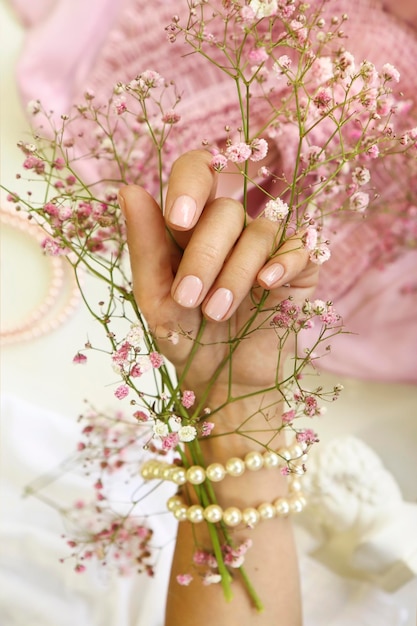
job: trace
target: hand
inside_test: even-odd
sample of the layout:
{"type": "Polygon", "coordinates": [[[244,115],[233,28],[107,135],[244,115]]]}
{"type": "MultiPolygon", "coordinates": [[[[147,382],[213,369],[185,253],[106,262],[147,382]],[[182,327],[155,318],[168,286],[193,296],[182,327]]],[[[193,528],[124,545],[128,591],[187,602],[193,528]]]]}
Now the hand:
{"type": "MultiPolygon", "coordinates": [[[[203,150],[183,154],[174,164],[168,186],[165,216],[157,204],[145,190],[136,186],[123,187],[119,193],[126,220],[135,298],[161,350],[181,374],[191,350],[203,317],[207,320],[201,345],[185,378],[184,386],[201,396],[229,349],[228,340],[239,332],[254,313],[252,294],[259,299],[265,288],[269,290],[267,307],[273,306],[290,295],[301,302],[311,295],[317,282],[318,267],[311,263],[299,237],[290,238],[276,251],[276,243],[280,234],[278,224],[263,218],[252,220],[245,227],[243,206],[235,200],[225,197],[216,197],[217,175],[210,167],[211,155],[203,150]],[[168,337],[181,329],[177,346],[168,337]]],[[[244,394],[251,390],[273,386],[276,378],[277,360],[277,343],[270,328],[253,333],[239,345],[233,356],[232,379],[232,395],[244,394]]],[[[223,402],[228,392],[229,371],[226,366],[211,390],[209,401],[223,402]]]]}

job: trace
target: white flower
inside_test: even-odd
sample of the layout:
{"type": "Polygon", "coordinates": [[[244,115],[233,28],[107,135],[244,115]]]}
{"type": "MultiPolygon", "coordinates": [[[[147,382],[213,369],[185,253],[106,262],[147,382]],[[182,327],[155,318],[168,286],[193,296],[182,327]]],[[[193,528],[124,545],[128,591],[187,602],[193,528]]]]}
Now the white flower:
{"type": "Polygon", "coordinates": [[[278,197],[268,201],[265,206],[264,213],[264,217],[272,221],[278,221],[284,219],[287,215],[289,211],[289,206],[278,197]]]}
{"type": "Polygon", "coordinates": [[[166,437],[169,433],[169,429],[167,424],[166,424],[162,421],[158,419],[156,419],[154,424],[153,427],[153,432],[156,437],[161,438],[166,437]]]}
{"type": "Polygon", "coordinates": [[[350,207],[353,211],[360,212],[365,211],[369,204],[369,194],[362,192],[357,192],[351,196],[350,201],[350,207]]]}
{"type": "Polygon", "coordinates": [[[255,14],[256,18],[260,19],[262,18],[271,16],[276,14],[278,9],[278,4],[277,0],[250,0],[249,5],[255,14]]]}
{"type": "Polygon", "coordinates": [[[320,265],[327,261],[331,255],[330,249],[326,243],[322,242],[311,252],[309,257],[312,262],[320,265]]]}
{"type": "Polygon", "coordinates": [[[362,166],[358,166],[360,167],[356,167],[352,175],[352,179],[357,185],[361,186],[368,183],[369,182],[371,177],[370,173],[368,169],[362,166]]]}
{"type": "Polygon", "coordinates": [[[183,426],[179,429],[178,433],[179,439],[182,442],[189,442],[195,439],[197,435],[197,431],[195,427],[191,426],[183,426]]]}
{"type": "Polygon", "coordinates": [[[140,347],[142,343],[144,334],[141,326],[133,324],[130,329],[126,336],[127,342],[132,346],[136,348],[140,347]]]}

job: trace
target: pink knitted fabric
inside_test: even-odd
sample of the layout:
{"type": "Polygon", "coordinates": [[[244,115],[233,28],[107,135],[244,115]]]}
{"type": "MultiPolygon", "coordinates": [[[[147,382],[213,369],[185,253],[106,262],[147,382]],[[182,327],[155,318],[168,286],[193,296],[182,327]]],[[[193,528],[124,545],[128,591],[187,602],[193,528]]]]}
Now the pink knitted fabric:
{"type": "MultiPolygon", "coordinates": [[[[180,15],[188,10],[186,0],[124,0],[120,2],[105,0],[87,5],[80,0],[57,0],[47,18],[42,19],[29,31],[18,69],[18,79],[23,101],[41,99],[44,105],[58,113],[67,111],[72,103],[82,101],[85,89],[91,89],[97,94],[107,94],[117,82],[130,80],[146,68],[156,70],[167,79],[174,79],[183,97],[181,107],[184,146],[200,148],[202,139],[222,138],[226,123],[235,129],[239,122],[239,114],[235,105],[233,84],[216,68],[197,55],[182,56],[188,51],[180,40],[174,45],[168,42],[164,29],[175,13],[180,15]]],[[[384,269],[380,270],[381,240],[392,226],[392,220],[373,219],[340,226],[332,241],[332,258],[323,268],[319,290],[320,297],[333,299],[349,331],[356,334],[343,336],[334,341],[332,354],[320,361],[321,368],[356,377],[417,382],[417,293],[407,286],[417,282],[417,251],[411,251],[384,269]]],[[[343,43],[359,60],[368,59],[378,67],[389,62],[401,72],[401,86],[406,98],[414,99],[417,88],[417,77],[413,61],[417,58],[417,38],[411,28],[385,12],[378,0],[333,0],[328,7],[329,14],[348,13],[349,19],[344,28],[347,38],[343,43]]],[[[375,171],[372,176],[395,203],[399,183],[380,171],[375,171]]],[[[277,141],[284,165],[293,162],[291,141],[281,137],[277,141]]],[[[413,186],[417,198],[417,180],[404,180],[400,178],[400,186],[413,186]]],[[[414,123],[408,125],[416,125],[417,107],[414,111],[414,123]]]]}

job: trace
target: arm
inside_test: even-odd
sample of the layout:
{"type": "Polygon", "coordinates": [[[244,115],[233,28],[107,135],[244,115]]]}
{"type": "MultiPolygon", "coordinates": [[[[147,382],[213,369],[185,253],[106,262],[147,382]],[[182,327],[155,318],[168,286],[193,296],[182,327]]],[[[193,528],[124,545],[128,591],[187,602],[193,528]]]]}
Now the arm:
{"type": "MultiPolygon", "coordinates": [[[[289,288],[281,286],[291,282],[291,295],[302,300],[312,293],[317,277],[316,267],[310,263],[299,239],[286,242],[276,258],[270,256],[277,237],[277,223],[264,219],[254,220],[245,227],[243,207],[237,201],[216,197],[216,177],[209,167],[210,155],[204,152],[194,152],[182,156],[174,166],[168,189],[165,215],[145,191],[137,186],[121,189],[121,202],[126,217],[135,297],[161,349],[181,374],[193,343],[182,336],[175,347],[167,339],[170,332],[181,326],[195,336],[203,317],[207,320],[203,338],[205,344],[197,353],[183,384],[201,397],[224,355],[229,328],[238,329],[250,317],[253,306],[249,293],[254,284],[269,289],[272,303],[278,303],[289,295],[289,288]],[[174,239],[167,237],[166,226],[170,229],[174,239]]],[[[247,553],[245,564],[249,577],[265,603],[265,612],[258,615],[250,605],[245,592],[238,582],[234,583],[234,600],[229,604],[225,603],[220,585],[180,587],[175,580],[177,574],[187,571],[191,562],[196,539],[202,547],[209,548],[206,525],[180,524],[173,563],[166,613],[166,626],[237,624],[297,626],[301,625],[301,614],[296,552],[289,518],[276,518],[251,530],[238,531],[240,540],[251,538],[255,546],[247,553]]],[[[249,395],[258,389],[273,388],[276,374],[276,348],[271,350],[270,333],[260,330],[240,344],[233,357],[233,374],[230,390],[228,372],[222,372],[213,385],[206,400],[208,406],[224,406],[213,418],[217,434],[236,429],[246,416],[252,415],[251,428],[258,431],[256,440],[237,434],[207,439],[204,443],[205,462],[224,462],[232,456],[242,457],[252,449],[260,449],[263,435],[270,440],[270,432],[265,432],[265,416],[259,405],[270,406],[279,401],[278,391],[271,390],[267,396],[249,395]],[[226,403],[231,392],[234,397],[247,396],[233,403],[226,403]]],[[[227,477],[215,486],[220,505],[245,507],[274,500],[286,493],[286,480],[265,468],[257,472],[247,472],[239,478],[227,477]]],[[[269,428],[280,419],[279,412],[274,412],[269,428]]],[[[278,448],[283,443],[281,434],[272,444],[278,448]]]]}

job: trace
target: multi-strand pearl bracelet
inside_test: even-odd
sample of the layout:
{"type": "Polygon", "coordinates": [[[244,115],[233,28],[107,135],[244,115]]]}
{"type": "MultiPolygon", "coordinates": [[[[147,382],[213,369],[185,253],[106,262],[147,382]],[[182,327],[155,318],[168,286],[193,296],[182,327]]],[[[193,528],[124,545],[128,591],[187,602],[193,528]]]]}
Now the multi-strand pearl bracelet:
{"type": "Polygon", "coordinates": [[[244,458],[232,457],[223,464],[215,462],[204,468],[197,465],[193,465],[187,468],[157,460],[150,460],[144,463],[141,469],[141,475],[146,480],[169,480],[180,486],[184,485],[188,482],[192,485],[200,485],[206,480],[213,482],[219,482],[227,476],[239,477],[247,470],[254,472],[263,468],[268,469],[283,467],[290,463],[292,464],[291,473],[289,477],[289,496],[278,497],[273,503],[263,502],[255,507],[248,507],[242,510],[234,506],[223,509],[217,504],[211,504],[205,507],[198,504],[187,506],[180,495],[171,496],[167,503],[167,508],[175,517],[179,521],[189,521],[195,524],[205,521],[212,523],[222,522],[231,528],[243,524],[248,527],[255,527],[260,521],[286,516],[292,513],[299,513],[304,509],[306,501],[301,491],[301,484],[296,475],[304,473],[302,466],[306,460],[306,444],[296,444],[289,448],[282,448],[277,451],[267,450],[263,452],[253,451],[248,452],[244,458]]]}
{"type": "Polygon", "coordinates": [[[280,497],[271,503],[267,502],[263,502],[255,507],[247,507],[242,510],[234,506],[230,506],[224,509],[216,504],[211,504],[204,508],[201,505],[195,504],[187,506],[180,495],[172,496],[167,502],[167,508],[179,522],[184,521],[188,521],[195,524],[205,521],[212,523],[224,522],[229,527],[235,527],[242,524],[253,529],[260,521],[268,520],[278,517],[285,517],[292,513],[299,513],[304,509],[306,501],[301,491],[301,485],[298,479],[294,478],[290,481],[289,490],[289,495],[280,497]]]}
{"type": "Polygon", "coordinates": [[[289,463],[293,465],[292,472],[296,474],[304,473],[301,465],[306,461],[305,444],[295,444],[290,448],[282,448],[277,451],[268,450],[264,452],[252,451],[246,454],[245,458],[232,457],[224,464],[213,462],[205,468],[195,465],[188,468],[156,460],[150,460],[144,463],[141,469],[141,475],[146,480],[158,479],[171,481],[180,486],[188,482],[194,485],[202,484],[206,479],[212,482],[219,482],[227,476],[240,477],[246,470],[257,471],[263,468],[269,469],[283,467],[289,463]]]}

